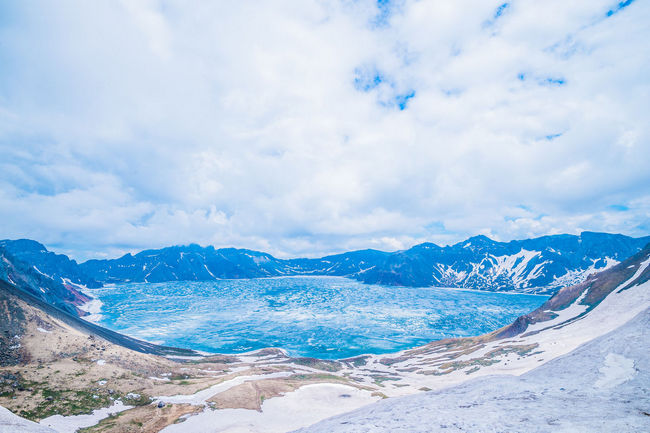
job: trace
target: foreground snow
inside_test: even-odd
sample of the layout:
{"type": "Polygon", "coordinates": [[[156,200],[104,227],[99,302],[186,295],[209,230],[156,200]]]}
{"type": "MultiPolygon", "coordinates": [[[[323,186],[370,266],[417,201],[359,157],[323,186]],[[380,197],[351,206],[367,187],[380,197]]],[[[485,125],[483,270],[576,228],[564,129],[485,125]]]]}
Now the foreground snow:
{"type": "Polygon", "coordinates": [[[0,407],[0,433],[14,433],[18,432],[33,433],[58,433],[51,429],[46,427],[45,427],[14,414],[4,407],[0,407]]]}
{"type": "Polygon", "coordinates": [[[368,405],[377,401],[380,397],[373,397],[370,392],[344,385],[336,384],[314,384],[304,386],[295,391],[280,397],[270,399],[263,404],[261,412],[243,409],[230,409],[212,410],[208,409],[197,415],[189,417],[183,423],[170,425],[161,431],[165,433],[205,432],[220,433],[230,432],[245,433],[283,433],[304,426],[310,425],[317,421],[368,405]]]}
{"type": "Polygon", "coordinates": [[[650,432],[650,335],[650,307],[635,318],[615,331],[591,341],[571,353],[549,362],[521,376],[492,376],[472,380],[458,386],[411,396],[387,400],[297,431],[302,433],[363,432],[517,432],[650,432]]]}

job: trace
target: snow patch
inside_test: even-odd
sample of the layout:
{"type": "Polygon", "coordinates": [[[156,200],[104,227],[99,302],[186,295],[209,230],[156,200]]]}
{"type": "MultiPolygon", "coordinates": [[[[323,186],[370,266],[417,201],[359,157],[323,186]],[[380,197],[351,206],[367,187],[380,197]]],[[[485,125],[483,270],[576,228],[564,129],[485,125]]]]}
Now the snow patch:
{"type": "Polygon", "coordinates": [[[50,275],[46,274],[41,271],[34,265],[33,266],[34,270],[35,270],[40,274],[51,279],[53,278],[50,275]]]}
{"type": "Polygon", "coordinates": [[[206,270],[214,279],[218,279],[209,269],[207,266],[207,264],[204,264],[205,271],[206,270]]]}
{"type": "Polygon", "coordinates": [[[369,392],[345,385],[337,384],[311,384],[302,387],[281,397],[275,397],[264,401],[261,412],[244,409],[225,409],[215,410],[207,409],[197,415],[189,417],[181,424],[173,424],[160,431],[166,433],[202,432],[275,433],[291,431],[295,429],[308,426],[327,418],[362,407],[380,400],[369,392]]]}
{"type": "Polygon", "coordinates": [[[97,298],[95,298],[96,294],[87,289],[80,290],[85,294],[92,298],[91,300],[77,307],[82,311],[89,313],[87,316],[81,318],[85,320],[91,322],[98,322],[104,317],[101,313],[102,308],[103,304],[101,300],[97,298]]]}
{"type": "Polygon", "coordinates": [[[610,353],[606,357],[603,365],[599,370],[601,377],[595,382],[595,387],[607,389],[612,388],[632,379],[636,373],[634,360],[630,359],[618,354],[610,353]]]}
{"type": "Polygon", "coordinates": [[[550,320],[532,324],[528,326],[525,332],[533,332],[552,327],[562,324],[584,313],[590,306],[580,304],[587,294],[588,290],[585,290],[572,304],[563,310],[549,311],[558,315],[556,317],[550,320]]]}
{"type": "Polygon", "coordinates": [[[125,405],[117,399],[111,407],[94,410],[91,414],[70,416],[54,415],[40,421],[40,425],[54,429],[57,433],[74,433],[79,429],[95,425],[103,419],[109,416],[132,408],[132,406],[125,405]]]}
{"type": "Polygon", "coordinates": [[[23,432],[26,433],[58,433],[51,429],[46,427],[45,427],[16,415],[7,409],[0,406],[0,432],[5,433],[23,432]]]}
{"type": "Polygon", "coordinates": [[[209,398],[217,394],[225,391],[235,386],[243,383],[249,381],[261,379],[266,379],[291,376],[292,372],[279,372],[264,375],[246,376],[239,376],[212,386],[208,388],[191,395],[185,395],[163,396],[156,397],[155,401],[161,401],[165,403],[204,405],[209,398]]]}

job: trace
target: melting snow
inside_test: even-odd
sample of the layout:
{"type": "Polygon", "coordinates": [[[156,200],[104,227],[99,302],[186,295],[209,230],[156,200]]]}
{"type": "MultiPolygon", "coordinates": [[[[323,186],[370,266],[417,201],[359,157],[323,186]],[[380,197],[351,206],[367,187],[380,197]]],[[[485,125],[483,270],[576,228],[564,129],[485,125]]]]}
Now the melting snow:
{"type": "Polygon", "coordinates": [[[74,433],[79,429],[92,426],[96,424],[103,419],[113,414],[132,408],[132,406],[125,405],[117,399],[111,407],[95,410],[90,414],[86,415],[66,416],[57,415],[51,416],[40,421],[40,425],[52,428],[59,433],[74,433]]]}
{"type": "Polygon", "coordinates": [[[227,409],[215,410],[207,409],[197,415],[189,417],[181,424],[172,424],[161,431],[165,433],[208,432],[268,433],[275,432],[285,432],[310,425],[320,420],[362,407],[379,400],[377,396],[372,396],[370,392],[345,385],[337,384],[313,384],[303,386],[297,390],[280,397],[275,397],[264,401],[261,412],[244,409],[227,409]]]}
{"type": "Polygon", "coordinates": [[[182,403],[198,405],[206,404],[207,399],[217,394],[225,391],[235,386],[251,380],[266,379],[291,376],[292,372],[279,372],[264,375],[246,376],[239,376],[232,379],[217,384],[191,395],[185,395],[163,396],[156,397],[156,401],[162,401],[166,403],[174,403],[178,404],[182,403]]]}
{"type": "Polygon", "coordinates": [[[565,309],[551,312],[557,314],[557,317],[550,320],[532,324],[528,326],[525,332],[527,333],[549,328],[562,324],[584,313],[589,307],[589,305],[584,305],[580,304],[587,294],[588,290],[585,290],[572,304],[565,309]]]}

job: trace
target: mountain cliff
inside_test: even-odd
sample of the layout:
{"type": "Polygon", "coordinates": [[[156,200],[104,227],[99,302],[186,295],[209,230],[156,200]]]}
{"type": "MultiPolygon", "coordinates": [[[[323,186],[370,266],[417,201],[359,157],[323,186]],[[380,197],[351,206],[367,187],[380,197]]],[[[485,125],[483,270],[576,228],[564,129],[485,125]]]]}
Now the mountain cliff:
{"type": "MultiPolygon", "coordinates": [[[[32,263],[24,261],[34,257],[29,254],[11,253],[5,245],[0,244],[0,282],[7,282],[23,292],[34,298],[75,316],[82,316],[87,314],[78,307],[92,299],[81,292],[80,288],[71,283],[58,272],[55,278],[42,272],[32,263]]],[[[38,258],[47,257],[45,253],[38,258]]]]}

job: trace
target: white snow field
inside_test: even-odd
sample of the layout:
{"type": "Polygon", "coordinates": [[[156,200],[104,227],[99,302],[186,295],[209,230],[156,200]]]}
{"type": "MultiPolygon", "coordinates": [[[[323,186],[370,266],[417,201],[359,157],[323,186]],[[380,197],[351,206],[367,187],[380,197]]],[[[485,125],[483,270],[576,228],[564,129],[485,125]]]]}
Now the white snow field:
{"type": "Polygon", "coordinates": [[[67,416],[55,415],[51,416],[40,421],[40,425],[50,428],[59,433],[74,433],[79,429],[95,425],[103,419],[113,414],[127,410],[133,407],[125,405],[117,399],[111,407],[98,409],[94,410],[91,414],[67,416]]]}
{"type": "Polygon", "coordinates": [[[264,401],[261,412],[252,410],[240,409],[224,409],[216,410],[206,409],[198,415],[187,417],[185,421],[179,424],[172,424],[161,431],[164,433],[208,432],[233,433],[271,433],[286,432],[304,426],[310,425],[320,420],[352,410],[376,402],[380,397],[373,397],[370,392],[340,384],[311,384],[302,387],[295,391],[278,398],[274,398],[264,401]]]}
{"type": "Polygon", "coordinates": [[[539,367],[520,376],[492,376],[475,379],[456,386],[415,395],[385,400],[297,431],[301,433],[420,432],[524,433],[549,432],[583,433],[606,432],[650,432],[650,308],[647,309],[623,326],[539,367]]]}

